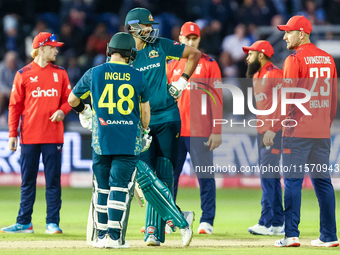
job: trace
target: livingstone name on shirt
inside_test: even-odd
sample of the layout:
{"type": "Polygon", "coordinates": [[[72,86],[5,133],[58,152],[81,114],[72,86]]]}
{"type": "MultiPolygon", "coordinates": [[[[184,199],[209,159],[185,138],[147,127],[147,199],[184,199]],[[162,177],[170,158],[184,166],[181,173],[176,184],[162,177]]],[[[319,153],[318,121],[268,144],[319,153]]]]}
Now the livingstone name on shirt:
{"type": "Polygon", "coordinates": [[[330,57],[322,56],[316,56],[312,57],[304,57],[305,63],[308,64],[331,64],[331,60],[330,57]]]}
{"type": "Polygon", "coordinates": [[[130,79],[130,73],[126,73],[110,72],[105,72],[105,80],[124,80],[129,81],[130,79]]]}

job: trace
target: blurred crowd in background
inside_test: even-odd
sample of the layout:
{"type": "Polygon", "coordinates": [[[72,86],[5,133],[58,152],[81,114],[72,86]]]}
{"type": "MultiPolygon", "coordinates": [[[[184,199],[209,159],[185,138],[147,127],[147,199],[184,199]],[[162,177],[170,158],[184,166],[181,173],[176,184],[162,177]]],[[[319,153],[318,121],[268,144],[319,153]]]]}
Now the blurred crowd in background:
{"type": "Polygon", "coordinates": [[[248,46],[257,40],[267,38],[257,38],[255,31],[260,26],[274,26],[284,24],[293,15],[304,15],[311,21],[312,25],[340,24],[340,0],[52,0],[0,0],[0,16],[2,21],[0,26],[0,126],[6,120],[1,114],[6,113],[9,96],[16,71],[33,60],[30,55],[33,38],[40,32],[45,31],[56,34],[58,41],[66,43],[59,51],[56,64],[66,68],[72,87],[77,82],[85,71],[89,68],[105,62],[106,46],[112,35],[123,30],[124,20],[128,11],[136,7],[143,7],[149,9],[154,16],[154,20],[160,23],[156,28],[160,28],[160,36],[178,41],[179,30],[184,22],[193,21],[197,23],[201,30],[201,37],[200,50],[217,60],[220,66],[223,77],[245,78],[246,69],[245,55],[241,46],[248,46]]]}

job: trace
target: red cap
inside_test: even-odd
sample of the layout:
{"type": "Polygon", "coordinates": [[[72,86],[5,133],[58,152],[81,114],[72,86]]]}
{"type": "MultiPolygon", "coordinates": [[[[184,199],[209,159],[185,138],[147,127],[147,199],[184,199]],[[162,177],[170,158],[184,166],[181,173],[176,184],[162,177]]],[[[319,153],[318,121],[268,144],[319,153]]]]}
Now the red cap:
{"type": "Polygon", "coordinates": [[[41,32],[34,38],[33,42],[33,46],[32,44],[33,49],[36,49],[42,46],[63,47],[62,46],[65,44],[62,42],[57,42],[55,35],[47,32],[41,32]]]}
{"type": "Polygon", "coordinates": [[[277,26],[278,29],[282,31],[291,31],[295,30],[299,31],[303,31],[308,34],[310,34],[312,30],[312,26],[309,20],[305,17],[296,15],[296,16],[291,17],[288,21],[286,25],[281,25],[277,26]]]}
{"type": "Polygon", "coordinates": [[[180,35],[184,36],[193,35],[198,35],[196,36],[200,37],[200,29],[197,24],[196,24],[193,22],[185,22],[181,28],[180,35]]]}
{"type": "Polygon", "coordinates": [[[248,54],[249,50],[262,52],[263,53],[270,58],[271,58],[274,53],[274,50],[271,44],[267,41],[263,40],[259,40],[254,43],[249,47],[242,47],[244,52],[247,54],[248,54]]]}

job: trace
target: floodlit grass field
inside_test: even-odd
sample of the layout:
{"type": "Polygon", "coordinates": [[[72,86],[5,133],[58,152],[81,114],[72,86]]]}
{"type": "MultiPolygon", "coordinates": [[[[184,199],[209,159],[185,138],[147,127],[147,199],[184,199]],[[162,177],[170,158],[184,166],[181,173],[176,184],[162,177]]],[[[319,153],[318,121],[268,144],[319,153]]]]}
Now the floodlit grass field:
{"type": "MultiPolygon", "coordinates": [[[[115,250],[95,249],[87,245],[85,239],[87,217],[91,194],[91,189],[78,189],[64,188],[62,195],[63,204],[62,205],[60,226],[65,233],[61,235],[45,235],[45,214],[46,208],[44,194],[44,188],[38,188],[33,217],[34,234],[6,234],[0,233],[0,254],[32,254],[36,255],[43,254],[64,254],[68,255],[83,254],[133,253],[144,254],[219,254],[286,254],[294,252],[294,255],[303,254],[339,254],[339,248],[314,248],[309,246],[310,240],[318,238],[319,225],[318,204],[313,190],[303,190],[300,230],[301,248],[276,248],[272,245],[279,237],[251,236],[247,231],[248,227],[257,223],[260,213],[260,206],[261,190],[247,189],[222,189],[217,191],[217,210],[214,228],[214,234],[210,236],[196,234],[201,213],[200,206],[199,189],[179,189],[178,203],[182,210],[193,210],[197,213],[193,228],[195,234],[191,247],[181,247],[181,237],[179,231],[170,235],[166,235],[166,242],[160,247],[146,247],[142,241],[143,237],[139,230],[144,224],[145,208],[141,208],[134,199],[132,203],[128,230],[126,239],[130,242],[131,249],[115,250]]],[[[0,228],[10,225],[15,223],[20,201],[20,187],[0,187],[0,228]]],[[[337,220],[340,220],[340,194],[339,190],[336,194],[337,202],[337,220]]]]}

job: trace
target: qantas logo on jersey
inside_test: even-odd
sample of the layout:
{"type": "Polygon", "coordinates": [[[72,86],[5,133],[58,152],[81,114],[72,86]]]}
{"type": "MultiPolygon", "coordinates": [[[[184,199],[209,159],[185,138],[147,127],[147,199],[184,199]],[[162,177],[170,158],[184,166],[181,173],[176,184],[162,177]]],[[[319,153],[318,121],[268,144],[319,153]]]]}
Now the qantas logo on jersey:
{"type": "Polygon", "coordinates": [[[100,124],[104,126],[111,125],[133,125],[133,121],[132,120],[128,121],[122,120],[121,121],[115,120],[108,120],[106,121],[101,118],[99,118],[100,124]]]}
{"type": "Polygon", "coordinates": [[[315,56],[311,57],[304,57],[305,63],[308,64],[332,64],[331,62],[331,58],[326,56],[315,56]]]}
{"type": "Polygon", "coordinates": [[[151,69],[160,67],[160,63],[155,63],[157,64],[151,64],[147,66],[139,68],[140,69],[136,68],[138,71],[143,71],[151,69]]]}
{"type": "Polygon", "coordinates": [[[31,82],[38,82],[38,76],[33,77],[35,78],[31,77],[30,78],[31,82]]]}
{"type": "Polygon", "coordinates": [[[105,126],[109,125],[101,118],[99,118],[100,124],[105,126]]]}
{"type": "Polygon", "coordinates": [[[32,96],[35,97],[53,97],[58,96],[58,90],[54,89],[54,88],[46,90],[41,90],[40,87],[37,87],[37,89],[33,91],[32,92],[32,96]]]}

